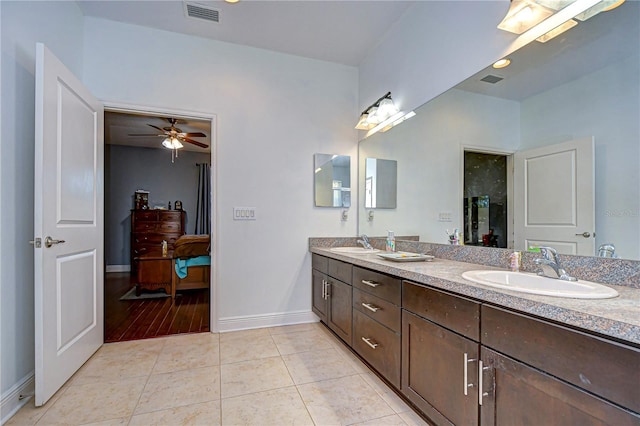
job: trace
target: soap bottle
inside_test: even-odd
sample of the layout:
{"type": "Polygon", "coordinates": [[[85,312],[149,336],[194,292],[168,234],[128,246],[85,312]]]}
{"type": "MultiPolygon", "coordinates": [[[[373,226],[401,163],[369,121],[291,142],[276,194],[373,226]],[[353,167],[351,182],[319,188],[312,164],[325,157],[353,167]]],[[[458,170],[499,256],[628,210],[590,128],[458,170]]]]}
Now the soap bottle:
{"type": "Polygon", "coordinates": [[[388,234],[386,242],[386,251],[393,252],[395,252],[396,248],[395,247],[395,239],[394,232],[392,231],[388,231],[388,234]]]}
{"type": "Polygon", "coordinates": [[[166,240],[164,240],[161,242],[161,246],[162,256],[165,257],[166,257],[168,253],[168,245],[166,240]]]}
{"type": "Polygon", "coordinates": [[[515,251],[509,256],[510,262],[510,268],[512,272],[519,272],[521,264],[521,253],[517,251],[515,251]]]}

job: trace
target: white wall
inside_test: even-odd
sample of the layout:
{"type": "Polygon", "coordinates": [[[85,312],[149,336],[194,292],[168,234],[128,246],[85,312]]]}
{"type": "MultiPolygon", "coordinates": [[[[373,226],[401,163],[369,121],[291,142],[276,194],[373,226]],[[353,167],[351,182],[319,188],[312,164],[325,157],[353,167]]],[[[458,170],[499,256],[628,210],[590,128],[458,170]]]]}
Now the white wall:
{"type": "MultiPolygon", "coordinates": [[[[357,72],[355,68],[257,49],[92,18],[85,18],[84,72],[86,84],[95,95],[105,100],[212,113],[217,117],[217,150],[214,155],[218,220],[216,241],[218,290],[217,313],[222,328],[249,326],[256,322],[235,320],[251,318],[267,321],[272,313],[285,313],[293,320],[299,312],[309,317],[311,295],[310,268],[307,240],[310,236],[356,235],[356,216],[355,211],[347,222],[341,222],[339,209],[315,208],[313,200],[313,153],[357,155],[357,141],[352,119],[357,115],[357,72]],[[257,208],[257,221],[232,221],[232,206],[252,206],[257,208]]],[[[355,166],[351,178],[355,182],[355,166]]]]}
{"type": "Polygon", "coordinates": [[[501,57],[515,39],[515,35],[495,28],[505,15],[509,7],[509,0],[475,1],[446,1],[429,0],[418,2],[407,10],[401,18],[388,33],[383,41],[359,66],[359,107],[361,111],[389,90],[395,102],[403,111],[414,109],[477,72],[501,57]]]}
{"type": "Polygon", "coordinates": [[[637,160],[640,155],[640,125],[639,121],[640,107],[640,65],[637,55],[554,89],[529,98],[522,102],[522,150],[589,136],[595,136],[596,202],[596,248],[602,243],[613,243],[619,256],[628,259],[640,259],[640,245],[634,236],[640,235],[640,169],[637,160]]]}
{"type": "Polygon", "coordinates": [[[385,133],[378,133],[360,142],[360,154],[359,190],[364,193],[364,161],[367,157],[397,160],[398,176],[398,188],[397,209],[375,209],[373,221],[367,221],[364,209],[360,212],[360,231],[372,235],[384,235],[387,229],[394,230],[397,235],[419,235],[422,241],[446,243],[446,228],[451,231],[462,221],[463,148],[481,148],[491,151],[514,152],[520,144],[520,104],[516,102],[461,91],[452,89],[416,110],[417,115],[385,133]],[[452,212],[451,222],[438,222],[439,212],[452,212]]]}
{"type": "Polygon", "coordinates": [[[0,417],[4,419],[17,406],[15,391],[28,380],[34,369],[33,249],[27,242],[33,238],[33,203],[34,155],[35,43],[42,40],[76,75],[81,76],[82,68],[82,42],[83,34],[82,15],[75,2],[47,2],[1,1],[2,77],[2,143],[0,147],[0,215],[2,226],[2,238],[0,242],[0,257],[2,264],[0,280],[0,318],[1,322],[0,353],[0,390],[2,397],[2,410],[0,417]]]}

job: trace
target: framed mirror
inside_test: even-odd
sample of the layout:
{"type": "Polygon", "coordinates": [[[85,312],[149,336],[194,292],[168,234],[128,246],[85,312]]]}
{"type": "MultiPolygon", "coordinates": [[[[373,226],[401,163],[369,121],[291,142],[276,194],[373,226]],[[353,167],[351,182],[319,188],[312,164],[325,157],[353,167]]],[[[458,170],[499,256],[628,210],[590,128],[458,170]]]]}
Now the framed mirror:
{"type": "Polygon", "coordinates": [[[350,163],[350,156],[343,155],[321,154],[314,154],[314,198],[316,207],[350,207],[351,203],[351,192],[350,178],[351,174],[350,163]]]}
{"type": "Polygon", "coordinates": [[[373,158],[365,158],[365,173],[364,177],[365,181],[364,190],[364,203],[366,209],[392,209],[396,208],[397,202],[397,161],[373,158]]]}
{"type": "MultiPolygon", "coordinates": [[[[463,151],[492,153],[514,158],[521,152],[557,146],[576,140],[593,139],[593,229],[579,229],[574,232],[576,238],[591,239],[592,247],[586,255],[595,255],[602,244],[613,244],[619,258],[640,260],[640,65],[640,2],[626,2],[617,8],[597,15],[545,43],[535,41],[510,55],[511,65],[502,69],[486,68],[415,110],[417,116],[384,133],[377,133],[359,143],[359,162],[371,157],[397,160],[402,165],[398,170],[397,208],[380,222],[367,222],[364,197],[360,202],[359,231],[383,236],[386,229],[394,229],[396,234],[419,235],[421,241],[447,243],[446,229],[464,229],[463,151]]],[[[539,192],[551,199],[557,195],[556,189],[571,186],[565,179],[575,175],[560,167],[542,169],[547,180],[539,192]]],[[[525,214],[514,205],[514,197],[523,193],[513,187],[513,173],[509,174],[508,223],[525,214]]],[[[514,247],[517,231],[509,230],[507,247],[526,251],[526,246],[514,247]]],[[[556,208],[551,204],[543,210],[551,216],[556,208]]],[[[363,180],[359,185],[360,193],[365,194],[363,180]]]]}

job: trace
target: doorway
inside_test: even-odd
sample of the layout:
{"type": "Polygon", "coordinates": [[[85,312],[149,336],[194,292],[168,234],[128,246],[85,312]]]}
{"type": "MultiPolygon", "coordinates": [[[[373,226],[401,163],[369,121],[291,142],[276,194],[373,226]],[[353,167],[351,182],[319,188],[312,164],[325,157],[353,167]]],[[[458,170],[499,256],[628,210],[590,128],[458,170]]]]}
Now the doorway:
{"type": "Polygon", "coordinates": [[[509,193],[510,179],[508,171],[512,162],[511,155],[464,150],[463,202],[464,220],[464,245],[508,248],[510,230],[509,225],[509,193]]]}
{"type": "Polygon", "coordinates": [[[211,305],[211,262],[212,196],[209,173],[204,176],[213,162],[213,120],[171,112],[146,111],[106,107],[105,115],[105,342],[143,339],[183,333],[210,332],[211,305]],[[177,277],[176,266],[186,264],[195,258],[200,259],[197,266],[185,266],[187,277],[177,277]],[[177,249],[193,249],[193,240],[200,240],[197,250],[186,253],[177,249]],[[204,190],[200,186],[205,178],[209,183],[204,190]]]}

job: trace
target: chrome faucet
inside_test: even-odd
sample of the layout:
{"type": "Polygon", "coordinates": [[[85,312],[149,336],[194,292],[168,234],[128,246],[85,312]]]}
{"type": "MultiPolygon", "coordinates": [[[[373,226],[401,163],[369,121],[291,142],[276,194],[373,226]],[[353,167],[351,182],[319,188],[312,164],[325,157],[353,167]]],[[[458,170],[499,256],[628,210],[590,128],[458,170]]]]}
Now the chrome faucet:
{"type": "Polygon", "coordinates": [[[540,251],[543,257],[533,260],[542,269],[537,275],[568,281],[578,281],[575,277],[570,276],[560,265],[556,250],[550,247],[540,247],[540,251]]]}
{"type": "Polygon", "coordinates": [[[357,243],[362,245],[364,249],[372,250],[373,248],[367,235],[363,234],[359,237],[361,238],[357,240],[357,243]]]}

